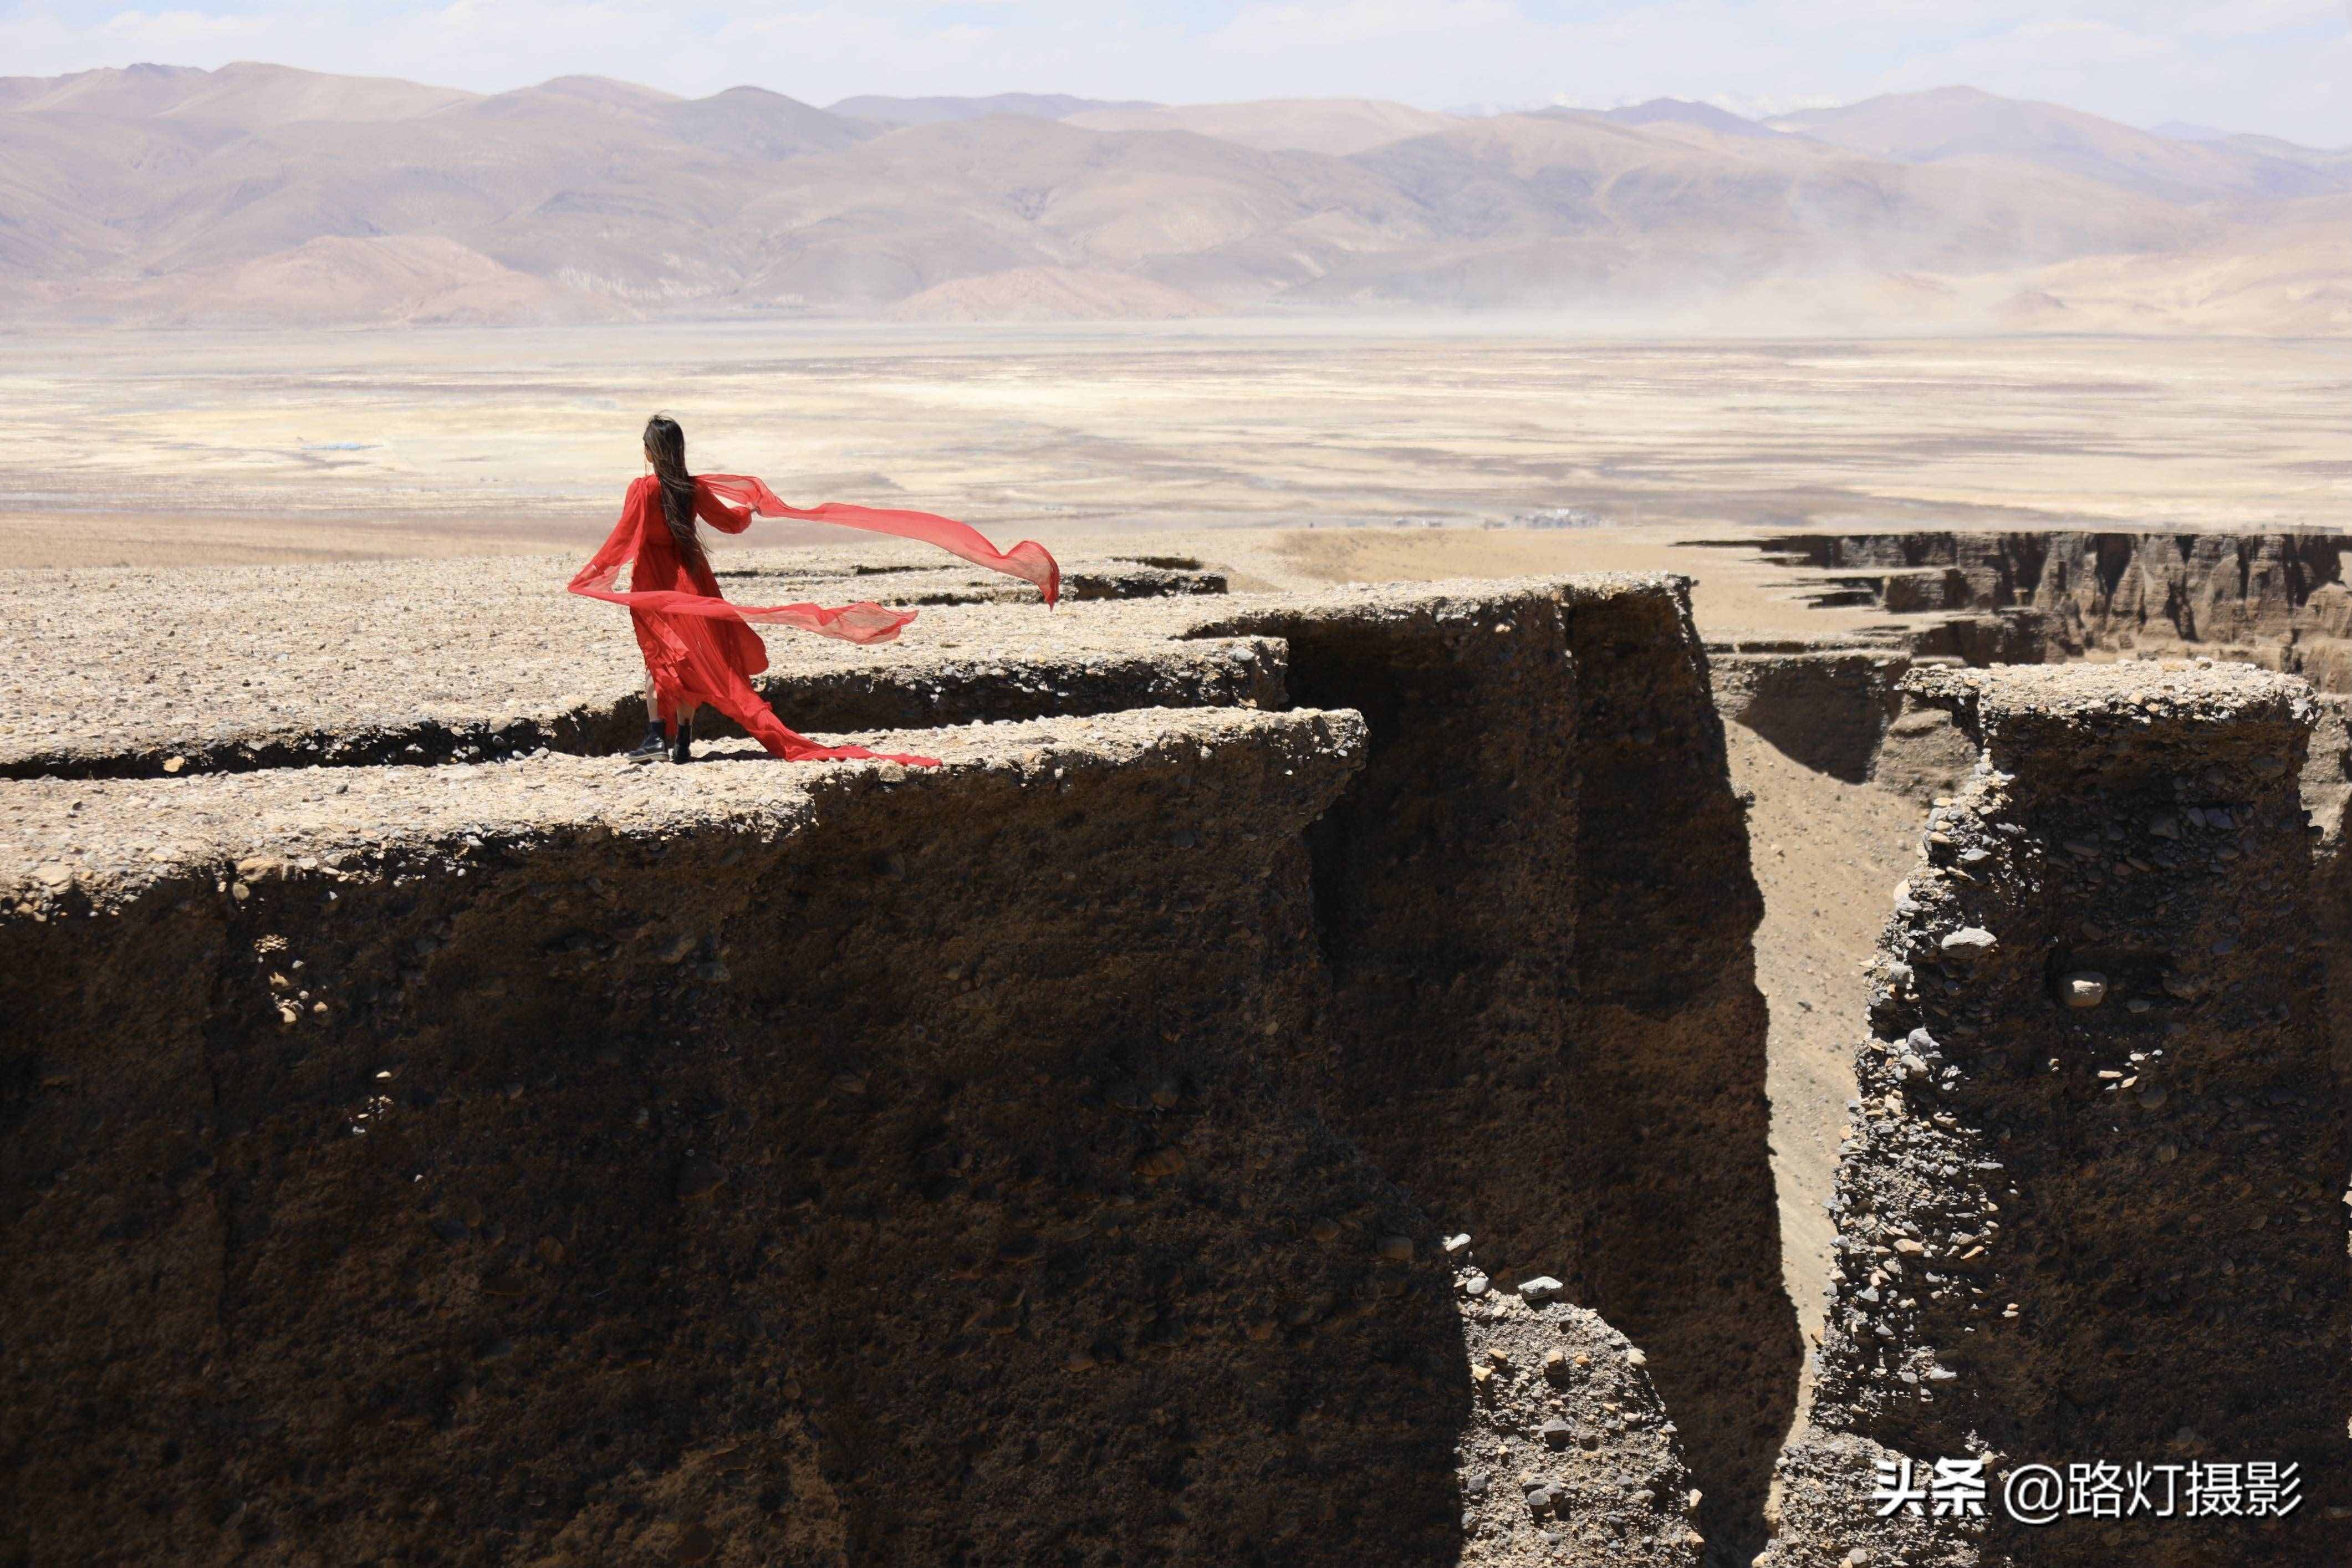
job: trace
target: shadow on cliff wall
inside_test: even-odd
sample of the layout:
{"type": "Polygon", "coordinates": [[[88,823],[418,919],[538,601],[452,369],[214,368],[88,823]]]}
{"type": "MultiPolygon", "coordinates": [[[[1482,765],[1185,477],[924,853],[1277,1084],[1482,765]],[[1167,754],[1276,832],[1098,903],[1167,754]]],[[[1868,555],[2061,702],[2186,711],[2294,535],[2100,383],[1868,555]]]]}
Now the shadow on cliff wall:
{"type": "Polygon", "coordinates": [[[1769,1155],[1765,1002],[1754,981],[1753,932],[1763,913],[1702,656],[1682,601],[1662,585],[1644,591],[1494,600],[1451,622],[1249,622],[1289,643],[1292,701],[1364,713],[1370,731],[1368,763],[1310,834],[1318,931],[1332,982],[1328,1102],[1340,1124],[1445,1228],[1468,1231],[1498,1284],[1549,1272],[1639,1344],[1703,1493],[1700,1521],[1716,1562],[1742,1562],[1763,1543],[1762,1507],[1776,1449],[1792,1415],[1803,1347],[1782,1282],[1778,1205],[1769,1155]]]}

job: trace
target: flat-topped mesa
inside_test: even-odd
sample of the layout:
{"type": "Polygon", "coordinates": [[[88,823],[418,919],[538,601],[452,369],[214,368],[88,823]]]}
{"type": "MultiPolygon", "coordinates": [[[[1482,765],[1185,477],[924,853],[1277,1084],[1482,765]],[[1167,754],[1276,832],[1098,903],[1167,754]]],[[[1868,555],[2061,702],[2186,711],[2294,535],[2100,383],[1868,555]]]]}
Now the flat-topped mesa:
{"type": "Polygon", "coordinates": [[[1074,637],[1158,667],[1162,649],[1223,661],[1248,706],[1118,711],[859,738],[944,757],[943,770],[771,764],[735,745],[687,769],[553,754],[481,766],[341,768],[0,784],[0,1006],[22,1023],[0,1072],[5,1313],[36,1328],[0,1365],[6,1543],[37,1560],[327,1550],[391,1555],[463,1537],[492,1562],[677,1553],[706,1537],[762,1560],[1047,1560],[1067,1552],[1181,1562],[1696,1563],[1690,1486],[1734,1543],[1754,1529],[1765,1427],[1794,1389],[1794,1322],[1779,1290],[1743,825],[1679,580],[1587,579],[1092,606],[1033,617],[968,606],[974,671],[1024,681],[1074,637]],[[1560,1301],[1507,1311],[1444,1268],[1438,1239],[1492,1218],[1470,1259],[1564,1259],[1560,1301]],[[1412,1134],[1404,1110],[1448,1122],[1470,1163],[1412,1134]],[[1468,1501],[1539,1469],[1547,1498],[1468,1501]],[[1584,1307],[1634,1317],[1641,1355],[1584,1307]],[[1701,1437],[1685,1477],[1667,1415],[1701,1437]],[[1438,978],[1417,991],[1401,974],[1416,946],[1438,978]]]}
{"type": "MultiPolygon", "coordinates": [[[[1376,1167],[1319,1124],[1289,1081],[1312,1031],[1318,974],[1302,831],[1355,767],[1363,734],[1353,716],[1207,711],[1115,716],[1056,732],[925,736],[950,767],[887,785],[877,769],[729,764],[620,776],[581,758],[490,769],[358,769],[108,785],[88,811],[211,810],[214,831],[0,923],[12,1049],[5,1283],[5,1424],[9,1531],[35,1562],[247,1552],[385,1557],[466,1539],[491,1560],[671,1555],[698,1529],[753,1560],[946,1561],[970,1541],[1024,1563],[1069,1551],[1211,1563],[1271,1547],[1301,1563],[1445,1553],[1460,1532],[1451,1445],[1471,1395],[1438,1240],[1376,1167]]],[[[17,785],[11,809],[67,821],[79,785],[17,785]]]]}
{"type": "MultiPolygon", "coordinates": [[[[563,592],[561,563],[527,557],[461,561],[354,562],[331,566],[22,572],[0,588],[0,778],[133,778],[285,768],[478,761],[542,748],[588,755],[622,750],[643,730],[643,665],[624,614],[563,592]]],[[[795,728],[837,732],[946,725],[1143,706],[1272,705],[1281,673],[1254,660],[1266,649],[1189,642],[1139,630],[1172,600],[1215,602],[1223,577],[1179,560],[1069,562],[1075,601],[1049,613],[1026,584],[1014,584],[1026,602],[1002,601],[1003,577],[898,550],[915,565],[852,571],[848,557],[821,552],[731,552],[728,574],[745,602],[875,601],[927,606],[901,642],[868,647],[800,634],[769,636],[772,669],[755,684],[795,728]]]]}
{"type": "Polygon", "coordinates": [[[2348,1158],[2322,1011],[2324,952],[2313,921],[2309,835],[2296,789],[2315,705],[2304,683],[2241,667],[2131,664],[1918,673],[1909,684],[1982,742],[1982,762],[1964,788],[1930,817],[1921,865],[1902,889],[1882,944],[1870,1040],[1858,1058],[1859,1098],[1835,1192],[1839,1245],[1811,1423],[1782,1458],[1774,1564],[2321,1563],[2341,1539],[2352,1363],[2343,1354],[2352,1289],[2338,1199],[2348,1158]],[[2013,1525],[2000,1502],[2003,1474],[2017,1465],[2204,1463],[2301,1465],[2303,1504],[2288,1520],[2073,1517],[2039,1530],[2013,1525]],[[1874,1461],[1989,1458],[1993,1489],[1986,1520],[1876,1518],[1874,1461]]]}

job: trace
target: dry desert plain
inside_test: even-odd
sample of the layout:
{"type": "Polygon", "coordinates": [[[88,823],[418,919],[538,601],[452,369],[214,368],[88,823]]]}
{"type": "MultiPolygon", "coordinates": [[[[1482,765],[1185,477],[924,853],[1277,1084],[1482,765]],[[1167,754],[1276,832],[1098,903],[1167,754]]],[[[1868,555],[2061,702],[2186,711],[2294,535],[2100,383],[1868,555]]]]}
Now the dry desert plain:
{"type": "Polygon", "coordinates": [[[2172,339],[1652,342],[1565,336],[1541,323],[1460,318],[1420,325],[1262,319],[1043,329],[775,324],[279,333],[21,330],[0,340],[0,536],[18,565],[133,564],[579,549],[594,540],[636,463],[635,431],[656,407],[682,419],[696,467],[761,471],[790,497],[920,506],[1040,538],[1233,527],[1302,528],[1430,520],[1486,526],[1562,507],[1604,527],[1547,541],[1547,557],[1721,525],[2317,527],[2341,525],[2352,489],[2352,342],[2172,339]]]}
{"type": "MultiPolygon", "coordinates": [[[[0,342],[0,548],[22,569],[547,552],[550,593],[608,527],[646,413],[667,408],[686,424],[695,467],[758,471],[796,502],[836,499],[938,509],[1074,554],[1111,545],[1179,549],[1230,568],[1238,585],[1668,567],[1693,574],[1702,631],[1830,630],[1872,612],[1808,608],[1779,569],[1686,542],[1799,527],[2343,528],[2352,516],[2352,343],[2167,339],[1663,342],[1599,339],[1493,319],[1410,325],[1255,320],[1045,329],[737,325],[283,333],[148,332],[16,333],[0,342]]],[[[1808,1329],[1818,1328],[1829,1228],[1822,1217],[1865,999],[1857,968],[1913,856],[1916,806],[1888,792],[1814,774],[1734,727],[1734,772],[1758,798],[1750,826],[1768,913],[1758,936],[1759,976],[1771,1005],[1771,1086],[1790,1293],[1808,1329]]]]}

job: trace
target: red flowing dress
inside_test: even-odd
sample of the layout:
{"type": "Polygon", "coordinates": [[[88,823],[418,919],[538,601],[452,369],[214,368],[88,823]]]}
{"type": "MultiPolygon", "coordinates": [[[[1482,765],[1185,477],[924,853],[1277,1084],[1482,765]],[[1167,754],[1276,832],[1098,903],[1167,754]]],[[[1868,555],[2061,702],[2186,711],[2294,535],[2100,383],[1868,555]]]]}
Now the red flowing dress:
{"type": "MultiPolygon", "coordinates": [[[[893,641],[918,612],[862,601],[833,609],[810,603],[759,607],[727,602],[706,559],[682,559],[667,527],[658,479],[647,475],[629,486],[620,518],[604,544],[568,584],[572,592],[627,606],[662,715],[705,703],[734,720],[774,755],[791,760],[875,759],[937,767],[935,758],[875,753],[858,746],[822,747],[782,724],[750,682],[768,665],[765,648],[751,623],[783,624],[862,644],[893,641]],[[630,591],[615,589],[622,569],[632,568],[630,591]]],[[[968,525],[931,514],[830,504],[806,509],[788,507],[756,476],[707,474],[694,478],[697,518],[725,533],[741,533],[756,516],[796,518],[920,539],[981,565],[1036,583],[1049,607],[1058,600],[1059,566],[1043,546],[1026,540],[1002,553],[968,525]]]]}

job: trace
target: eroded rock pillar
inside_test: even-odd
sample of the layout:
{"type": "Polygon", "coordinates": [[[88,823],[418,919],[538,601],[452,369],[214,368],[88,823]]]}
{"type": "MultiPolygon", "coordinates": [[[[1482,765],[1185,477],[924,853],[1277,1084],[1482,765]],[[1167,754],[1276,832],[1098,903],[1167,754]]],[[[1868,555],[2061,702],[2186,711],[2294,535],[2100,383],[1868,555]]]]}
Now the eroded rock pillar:
{"type": "Polygon", "coordinates": [[[2346,1418],[2352,1409],[2343,1186],[2347,1154],[2323,1015],[2326,955],[2313,918],[2308,835],[2296,786],[2314,710],[2303,683],[2241,668],[2137,664],[1923,674],[1914,689],[1951,707],[1985,748],[1978,771],[1929,821],[1922,860],[1887,926],[1853,1126],[1835,1194],[1841,1233],[1811,1427],[1783,1458],[1775,1563],[2331,1563],[2341,1548],[2346,1418]],[[2183,1490],[2174,1517],[2083,1517],[2026,1528],[2000,1505],[2002,1476],[2020,1466],[2105,1462],[2183,1490]],[[1983,1520],[1881,1519],[1868,1497],[1877,1460],[1984,1459],[1993,1485],[1983,1520]],[[2188,1464],[2300,1465],[2302,1506],[2287,1518],[2184,1519],[2188,1464]]]}

